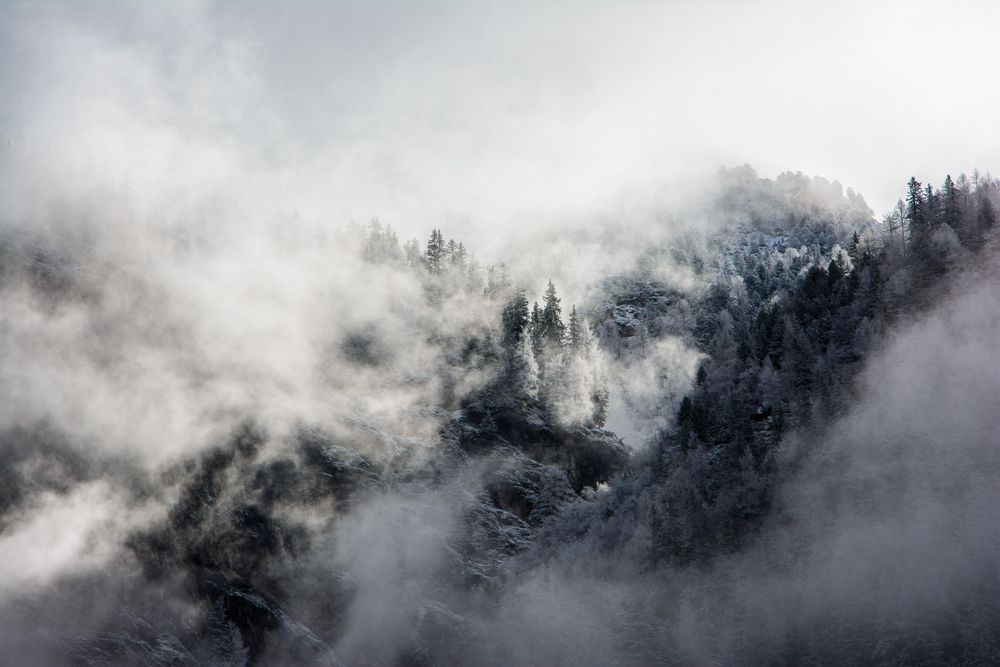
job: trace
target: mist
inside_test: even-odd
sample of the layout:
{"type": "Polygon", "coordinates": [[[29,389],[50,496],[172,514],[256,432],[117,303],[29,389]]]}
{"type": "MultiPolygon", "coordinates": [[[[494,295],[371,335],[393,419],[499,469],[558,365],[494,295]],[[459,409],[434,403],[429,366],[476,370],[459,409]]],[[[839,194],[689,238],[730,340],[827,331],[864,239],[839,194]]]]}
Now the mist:
{"type": "Polygon", "coordinates": [[[786,3],[484,4],[244,3],[185,1],[159,6],[117,3],[7,2],[0,13],[0,230],[0,663],[32,665],[758,664],[762,663],[991,664],[1000,659],[1000,539],[993,516],[1000,488],[996,443],[1000,309],[996,222],[1000,183],[988,173],[1000,150],[988,111],[1000,102],[989,68],[1000,9],[992,3],[786,3]]]}
{"type": "Polygon", "coordinates": [[[983,78],[997,9],[990,3],[958,3],[944,9],[934,3],[852,3],[820,8],[777,2],[750,7],[737,3],[556,7],[457,5],[367,7],[353,3],[286,8],[186,1],[159,8],[41,2],[6,4],[3,13],[4,74],[0,129],[7,140],[59,153],[46,166],[47,182],[80,189],[97,177],[107,184],[127,183],[139,200],[161,214],[199,193],[247,201],[248,192],[272,206],[336,224],[378,216],[410,234],[450,221],[491,243],[506,240],[503,230],[618,212],[628,203],[643,205],[667,183],[749,161],[768,176],[788,169],[846,177],[882,213],[896,201],[896,173],[936,174],[985,164],[997,153],[986,110],[997,104],[996,90],[983,78]],[[914,105],[912,93],[932,80],[964,93],[962,112],[949,108],[946,96],[924,96],[914,105]],[[928,132],[948,115],[949,132],[928,132]]]}

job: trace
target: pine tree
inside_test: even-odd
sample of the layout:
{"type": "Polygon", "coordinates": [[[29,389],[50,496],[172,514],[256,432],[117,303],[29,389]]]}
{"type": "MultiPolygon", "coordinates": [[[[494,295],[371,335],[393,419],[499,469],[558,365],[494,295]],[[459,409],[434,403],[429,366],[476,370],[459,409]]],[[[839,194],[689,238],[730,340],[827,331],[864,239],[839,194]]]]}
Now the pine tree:
{"type": "Polygon", "coordinates": [[[561,319],[561,301],[558,297],[553,282],[549,280],[543,297],[544,307],[542,311],[542,337],[544,345],[552,348],[556,348],[562,345],[564,337],[564,325],[561,319]]]}
{"type": "Polygon", "coordinates": [[[425,254],[425,261],[429,273],[434,274],[440,274],[446,249],[442,234],[439,229],[432,230],[431,236],[428,242],[425,254]]]}
{"type": "Polygon", "coordinates": [[[908,190],[906,202],[907,206],[906,215],[910,223],[911,229],[915,227],[920,227],[924,222],[924,197],[920,182],[915,179],[915,177],[912,177],[908,183],[908,190]]]}
{"type": "Polygon", "coordinates": [[[376,218],[369,223],[369,236],[366,244],[365,255],[368,260],[374,262],[398,262],[402,256],[398,237],[389,223],[383,226],[376,218]]]}
{"type": "Polygon", "coordinates": [[[927,225],[932,228],[937,226],[941,221],[941,195],[940,191],[935,191],[929,183],[925,186],[924,197],[924,215],[927,225]]]}
{"type": "Polygon", "coordinates": [[[406,263],[409,267],[414,268],[424,265],[425,259],[424,255],[420,248],[420,242],[416,239],[412,239],[406,242],[403,249],[406,263]]]}
{"type": "Polygon", "coordinates": [[[496,268],[491,264],[487,269],[487,273],[485,285],[483,291],[484,296],[491,299],[495,297],[498,293],[496,273],[496,268]]]}
{"type": "Polygon", "coordinates": [[[513,350],[518,346],[530,326],[530,317],[526,292],[522,289],[518,289],[511,300],[505,307],[502,313],[502,340],[504,348],[509,352],[513,350]]]}
{"type": "Polygon", "coordinates": [[[517,392],[533,393],[534,377],[537,371],[527,335],[530,324],[530,317],[527,298],[524,289],[518,289],[502,311],[502,341],[505,363],[505,381],[517,392]]]}
{"type": "Polygon", "coordinates": [[[836,259],[831,259],[827,267],[827,281],[832,293],[838,286],[845,274],[845,266],[841,257],[839,255],[836,259]]]}
{"type": "Polygon", "coordinates": [[[981,241],[982,234],[996,225],[997,215],[993,204],[988,195],[983,195],[980,200],[977,209],[977,227],[978,237],[981,241]]]}
{"type": "Polygon", "coordinates": [[[926,259],[929,242],[929,233],[927,228],[926,207],[926,200],[920,184],[915,178],[911,177],[908,186],[906,215],[909,223],[909,243],[910,249],[909,256],[922,260],[926,259]]]}
{"type": "Polygon", "coordinates": [[[602,427],[606,424],[609,402],[609,393],[606,387],[602,381],[594,389],[591,395],[592,409],[592,422],[598,427],[602,427]]]}
{"type": "Polygon", "coordinates": [[[956,229],[961,218],[961,210],[958,191],[950,175],[947,175],[941,191],[942,209],[942,222],[956,229]]]}
{"type": "Polygon", "coordinates": [[[570,314],[568,328],[568,342],[573,352],[579,352],[587,347],[587,339],[585,329],[585,324],[578,315],[574,304],[570,314]]]}
{"type": "Polygon", "coordinates": [[[465,283],[466,291],[471,294],[482,294],[484,290],[483,279],[482,279],[480,266],[474,255],[473,255],[468,262],[465,268],[465,283]]]}
{"type": "Polygon", "coordinates": [[[468,254],[462,242],[458,242],[451,254],[450,257],[452,264],[460,270],[465,270],[467,263],[468,254]]]}
{"type": "Polygon", "coordinates": [[[505,264],[502,263],[497,266],[490,266],[488,270],[487,280],[484,293],[489,298],[495,298],[504,294],[511,285],[509,274],[505,264]]]}
{"type": "Polygon", "coordinates": [[[544,340],[544,336],[545,328],[542,310],[536,301],[532,306],[530,329],[532,348],[536,358],[541,358],[544,340]]]}

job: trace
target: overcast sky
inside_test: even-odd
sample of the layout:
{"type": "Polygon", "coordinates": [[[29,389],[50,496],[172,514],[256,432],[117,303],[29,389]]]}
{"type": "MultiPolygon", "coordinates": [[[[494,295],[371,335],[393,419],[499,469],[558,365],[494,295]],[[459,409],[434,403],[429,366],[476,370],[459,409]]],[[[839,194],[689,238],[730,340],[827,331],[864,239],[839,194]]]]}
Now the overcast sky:
{"type": "Polygon", "coordinates": [[[476,236],[547,218],[575,219],[648,198],[666,185],[723,166],[750,163],[766,177],[787,170],[823,175],[859,190],[878,213],[890,209],[909,175],[939,183],[947,172],[998,169],[1000,136],[995,127],[998,102],[996,32],[1000,24],[1000,2],[720,2],[680,3],[247,3],[3,2],[0,13],[0,134],[45,154],[46,168],[32,177],[67,181],[95,179],[122,184],[153,208],[183,192],[255,197],[276,209],[337,223],[379,216],[409,234],[422,235],[432,225],[476,236]]]}

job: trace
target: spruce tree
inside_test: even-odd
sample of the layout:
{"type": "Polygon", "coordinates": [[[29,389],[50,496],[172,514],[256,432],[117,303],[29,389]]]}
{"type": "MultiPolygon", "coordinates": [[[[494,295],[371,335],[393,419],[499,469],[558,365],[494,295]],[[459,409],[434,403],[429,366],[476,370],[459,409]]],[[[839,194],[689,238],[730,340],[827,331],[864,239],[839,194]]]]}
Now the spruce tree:
{"type": "Polygon", "coordinates": [[[465,270],[467,264],[468,254],[462,242],[459,242],[455,247],[450,257],[452,264],[459,268],[461,270],[465,270]]]}
{"type": "Polygon", "coordinates": [[[511,284],[507,268],[503,262],[497,266],[490,266],[488,270],[487,280],[484,292],[488,298],[495,298],[503,294],[511,284]]]}
{"type": "Polygon", "coordinates": [[[924,196],[924,216],[927,225],[932,228],[938,225],[941,220],[941,195],[940,191],[935,191],[929,182],[925,187],[924,196]]]}
{"type": "Polygon", "coordinates": [[[953,228],[957,228],[961,215],[961,211],[958,191],[950,175],[947,175],[941,191],[942,207],[942,221],[953,228]]]}
{"type": "Polygon", "coordinates": [[[416,239],[412,239],[407,241],[403,248],[406,265],[412,268],[422,267],[425,262],[425,257],[420,248],[420,242],[416,239]]]}
{"type": "Polygon", "coordinates": [[[909,239],[910,251],[908,255],[919,260],[926,259],[927,248],[929,243],[926,213],[926,201],[919,181],[912,176],[908,184],[907,200],[907,218],[909,225],[909,239]]]}
{"type": "Polygon", "coordinates": [[[548,347],[556,348],[562,346],[564,335],[564,325],[561,319],[561,306],[553,282],[549,280],[543,297],[544,307],[542,311],[542,322],[543,328],[542,335],[543,343],[548,347]]]}
{"type": "Polygon", "coordinates": [[[527,296],[523,289],[518,289],[511,300],[505,307],[502,313],[502,341],[504,347],[509,353],[517,348],[528,329],[530,322],[527,296]]]}
{"type": "Polygon", "coordinates": [[[578,352],[585,348],[587,344],[585,328],[584,324],[578,315],[574,304],[570,314],[568,328],[568,340],[570,347],[573,352],[578,352]]]}
{"type": "Polygon", "coordinates": [[[981,197],[977,207],[977,230],[981,238],[981,234],[995,226],[997,217],[993,204],[988,195],[984,193],[981,197]]]}
{"type": "Polygon", "coordinates": [[[440,274],[445,251],[445,246],[442,234],[440,230],[436,229],[432,232],[426,248],[425,259],[429,274],[440,274]]]}
{"type": "Polygon", "coordinates": [[[524,289],[518,289],[502,311],[502,342],[505,364],[504,382],[517,393],[532,392],[533,378],[536,371],[528,337],[530,322],[530,316],[527,298],[524,289]]]}
{"type": "Polygon", "coordinates": [[[906,214],[910,224],[911,228],[921,226],[924,221],[924,196],[921,187],[921,183],[914,178],[916,177],[912,177],[908,183],[908,189],[906,202],[907,206],[906,214]]]}
{"type": "Polygon", "coordinates": [[[532,347],[533,351],[537,359],[541,357],[543,345],[545,328],[542,310],[536,301],[532,306],[530,328],[532,347]]]}

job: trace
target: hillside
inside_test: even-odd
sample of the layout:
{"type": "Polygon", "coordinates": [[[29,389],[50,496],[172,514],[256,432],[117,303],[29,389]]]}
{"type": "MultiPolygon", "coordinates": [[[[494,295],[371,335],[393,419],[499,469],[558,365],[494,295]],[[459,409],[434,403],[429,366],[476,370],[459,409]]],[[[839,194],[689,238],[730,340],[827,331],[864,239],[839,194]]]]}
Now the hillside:
{"type": "Polygon", "coordinates": [[[392,228],[377,221],[330,236],[283,226],[279,241],[202,236],[177,225],[110,242],[82,223],[72,235],[7,222],[0,246],[0,305],[4,313],[0,383],[7,408],[0,473],[0,542],[8,561],[0,609],[10,656],[19,664],[241,665],[246,664],[759,664],[764,663],[989,664],[1000,657],[1000,577],[992,563],[998,532],[988,519],[998,486],[991,404],[999,388],[992,374],[1000,303],[993,294],[1000,182],[987,177],[947,179],[940,189],[913,182],[896,216],[877,223],[863,198],[837,183],[790,173],[769,181],[744,167],[723,171],[686,214],[700,221],[664,234],[622,270],[585,276],[577,304],[564,303],[555,280],[532,286],[499,262],[483,268],[466,246],[434,230],[428,243],[401,242],[392,228]]]}

